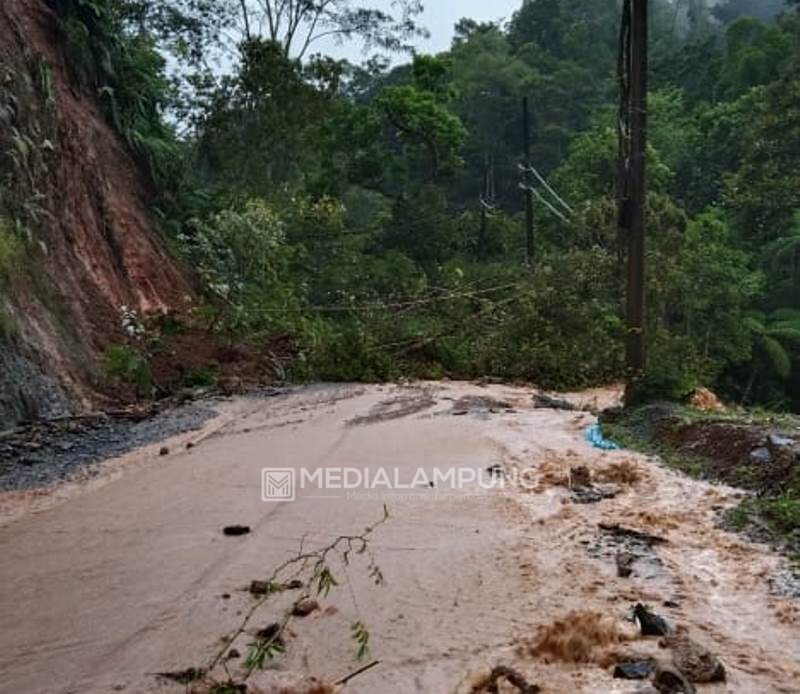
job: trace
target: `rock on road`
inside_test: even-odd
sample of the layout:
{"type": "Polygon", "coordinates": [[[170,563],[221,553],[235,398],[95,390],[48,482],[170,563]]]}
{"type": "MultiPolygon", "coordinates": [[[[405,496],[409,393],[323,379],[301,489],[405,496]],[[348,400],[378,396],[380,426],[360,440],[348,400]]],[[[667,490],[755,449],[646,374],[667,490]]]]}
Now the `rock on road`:
{"type": "MultiPolygon", "coordinates": [[[[361,559],[331,567],[339,585],[317,599],[320,608],[290,622],[285,633],[286,653],[250,678],[251,691],[299,691],[309,676],[331,683],[358,669],[350,625],[361,621],[370,632],[370,659],[381,663],[347,682],[344,692],[452,692],[482,668],[510,664],[547,692],[636,692],[641,684],[612,679],[608,662],[571,663],[532,654],[529,645],[539,628],[554,624],[574,610],[592,610],[622,621],[636,602],[651,604],[672,623],[682,625],[724,661],[728,682],[703,686],[709,692],[800,692],[800,613],[795,602],[772,592],[767,578],[778,570],[781,558],[715,526],[717,511],[736,502],[736,491],[690,480],[629,451],[599,452],[584,442],[583,431],[597,420],[587,412],[535,408],[530,388],[461,383],[376,386],[313,386],[268,399],[244,398],[220,404],[220,416],[200,431],[102,464],[97,479],[19,498],[0,496],[4,515],[0,523],[0,692],[179,692],[186,688],[154,674],[204,666],[239,624],[254,600],[247,587],[301,550],[323,547],[341,534],[358,534],[389,510],[389,519],[370,536],[369,550],[385,581],[378,587],[361,559]],[[485,469],[495,465],[508,474],[535,467],[536,488],[483,489],[472,481],[459,491],[424,485],[385,496],[386,489],[358,490],[358,500],[336,489],[298,489],[295,502],[267,503],[261,499],[261,468],[389,470],[407,484],[418,470],[485,469]],[[618,524],[666,539],[649,555],[636,558],[631,575],[618,577],[612,538],[598,528],[618,524]],[[614,486],[616,495],[579,504],[569,485],[570,468],[582,467],[614,486]],[[228,538],[221,529],[234,523],[250,526],[250,534],[228,538]]],[[[291,597],[283,592],[257,610],[248,628],[249,634],[280,619],[291,597]]],[[[252,636],[245,634],[228,646],[241,654],[226,662],[233,675],[240,672],[252,636]]],[[[629,647],[655,656],[660,651],[654,639],[638,639],[629,647]]],[[[614,393],[600,392],[567,399],[610,399],[614,393]]]]}

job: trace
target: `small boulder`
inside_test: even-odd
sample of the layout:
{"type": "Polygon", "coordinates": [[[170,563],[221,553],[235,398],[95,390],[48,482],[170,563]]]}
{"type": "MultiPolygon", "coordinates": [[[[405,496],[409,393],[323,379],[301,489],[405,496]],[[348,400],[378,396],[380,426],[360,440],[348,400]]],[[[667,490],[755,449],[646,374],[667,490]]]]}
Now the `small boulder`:
{"type": "Polygon", "coordinates": [[[309,615],[313,612],[320,609],[317,600],[306,597],[297,601],[293,606],[292,615],[299,617],[305,617],[309,615]]]}
{"type": "Polygon", "coordinates": [[[661,694],[696,694],[696,689],[678,669],[668,665],[658,664],[655,669],[655,674],[653,680],[653,686],[661,694]]]}
{"type": "Polygon", "coordinates": [[[572,499],[574,503],[581,504],[593,504],[598,503],[604,500],[615,498],[619,494],[620,490],[616,485],[590,485],[573,489],[572,499]]]}
{"type": "Polygon", "coordinates": [[[653,671],[654,665],[652,661],[648,659],[632,659],[628,660],[623,660],[617,663],[613,672],[613,677],[617,679],[638,680],[647,679],[653,671]]]}
{"type": "Polygon", "coordinates": [[[776,434],[770,434],[767,439],[769,447],[773,449],[777,449],[790,448],[796,445],[797,442],[793,439],[776,434]]]}
{"type": "Polygon", "coordinates": [[[726,680],[726,673],[725,668],[719,658],[702,645],[694,641],[683,631],[663,637],[659,643],[662,647],[667,648],[671,651],[674,665],[692,682],[699,683],[722,682],[726,680]]]}
{"type": "Polygon", "coordinates": [[[665,636],[671,633],[673,630],[665,620],[640,603],[634,607],[634,620],[638,625],[643,636],[665,636]]]}
{"type": "Polygon", "coordinates": [[[265,595],[269,593],[271,589],[271,585],[269,581],[259,580],[252,580],[248,591],[253,595],[265,595]]]}
{"type": "Polygon", "coordinates": [[[759,447],[751,451],[749,455],[750,461],[756,464],[763,465],[771,463],[773,459],[772,455],[769,449],[765,447],[759,447]]]}
{"type": "Polygon", "coordinates": [[[233,525],[229,526],[226,526],[223,530],[224,535],[229,536],[242,536],[250,533],[251,531],[250,526],[240,525],[233,525]]]}
{"type": "Polygon", "coordinates": [[[582,466],[571,467],[569,475],[569,485],[571,489],[578,489],[592,486],[591,485],[591,472],[587,466],[581,465],[582,466]]]}
{"type": "Polygon", "coordinates": [[[569,411],[573,411],[577,409],[575,405],[563,399],[554,397],[543,393],[538,393],[533,396],[533,403],[535,408],[540,409],[549,409],[569,411]]]}
{"type": "Polygon", "coordinates": [[[630,552],[624,551],[619,551],[616,555],[617,576],[621,578],[627,578],[631,576],[633,572],[633,565],[637,558],[637,556],[630,552]]]}
{"type": "Polygon", "coordinates": [[[496,463],[486,468],[486,470],[490,475],[495,476],[500,476],[504,473],[503,467],[499,464],[496,463]]]}

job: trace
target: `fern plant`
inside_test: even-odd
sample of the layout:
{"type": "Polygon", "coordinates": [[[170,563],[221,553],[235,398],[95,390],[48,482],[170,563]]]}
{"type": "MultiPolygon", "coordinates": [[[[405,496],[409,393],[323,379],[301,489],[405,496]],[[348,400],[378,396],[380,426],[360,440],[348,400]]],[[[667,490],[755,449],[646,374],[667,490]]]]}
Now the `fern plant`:
{"type": "Polygon", "coordinates": [[[800,210],[794,214],[794,222],[788,234],[772,242],[766,247],[765,256],[771,271],[776,277],[788,277],[795,301],[800,301],[800,210]]]}
{"type": "Polygon", "coordinates": [[[781,308],[767,315],[757,312],[751,312],[746,319],[746,323],[754,338],[754,356],[750,379],[745,390],[745,401],[749,400],[758,379],[764,376],[776,378],[782,382],[786,382],[791,378],[793,358],[800,353],[800,311],[790,308],[781,308]]]}
{"type": "Polygon", "coordinates": [[[121,135],[130,149],[140,160],[156,183],[171,183],[181,170],[181,152],[172,128],[165,123],[163,112],[169,102],[171,93],[169,82],[165,74],[165,61],[156,48],[154,39],[150,36],[131,29],[125,21],[122,6],[114,0],[68,0],[61,11],[61,26],[65,36],[70,63],[81,81],[94,89],[106,119],[121,135]]]}

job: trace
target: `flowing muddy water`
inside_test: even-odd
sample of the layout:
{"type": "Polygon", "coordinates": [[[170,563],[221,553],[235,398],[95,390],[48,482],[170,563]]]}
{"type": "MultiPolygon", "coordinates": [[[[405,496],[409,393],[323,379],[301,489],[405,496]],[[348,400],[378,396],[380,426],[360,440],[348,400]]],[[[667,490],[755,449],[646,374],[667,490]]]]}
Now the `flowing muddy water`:
{"type": "MultiPolygon", "coordinates": [[[[599,452],[585,443],[583,433],[596,417],[586,412],[534,408],[531,389],[494,385],[443,383],[399,386],[338,386],[306,388],[272,399],[244,398],[220,405],[220,415],[203,430],[168,442],[168,457],[153,446],[99,466],[90,485],[76,483],[26,496],[0,495],[5,521],[0,530],[0,692],[175,692],[186,689],[155,674],[205,666],[254,604],[248,586],[300,551],[326,545],[339,535],[357,533],[382,516],[385,502],[391,517],[371,536],[369,548],[385,579],[378,587],[362,561],[332,565],[338,584],[309,616],[293,619],[285,632],[286,653],[250,678],[251,691],[302,691],[310,676],[331,683],[358,669],[350,625],[361,621],[370,632],[370,657],[381,663],[348,681],[344,692],[468,692],[485,669],[508,664],[545,692],[637,692],[643,684],[611,678],[615,655],[632,653],[669,658],[654,638],[638,638],[626,618],[634,604],[643,602],[723,659],[728,682],[700,686],[700,692],[800,692],[800,612],[796,603],[769,588],[782,560],[767,549],[715,527],[718,511],[737,502],[737,491],[693,481],[629,451],[599,452]],[[292,504],[261,501],[261,468],[388,468],[409,484],[420,467],[432,478],[434,469],[494,468],[493,475],[512,475],[531,466],[537,470],[534,487],[483,490],[474,482],[457,491],[422,484],[385,499],[380,488],[349,499],[346,491],[306,488],[292,504]],[[247,524],[252,532],[241,537],[224,537],[223,526],[247,524]],[[583,476],[594,481],[589,494],[575,489],[583,476]],[[618,576],[621,555],[628,556],[627,577],[618,576]]],[[[259,608],[247,630],[252,633],[279,619],[293,598],[285,592],[259,608]]],[[[239,674],[251,637],[246,633],[226,646],[240,654],[225,661],[231,675],[239,674]]],[[[609,405],[616,393],[601,391],[564,397],[576,404],[609,405]]]]}

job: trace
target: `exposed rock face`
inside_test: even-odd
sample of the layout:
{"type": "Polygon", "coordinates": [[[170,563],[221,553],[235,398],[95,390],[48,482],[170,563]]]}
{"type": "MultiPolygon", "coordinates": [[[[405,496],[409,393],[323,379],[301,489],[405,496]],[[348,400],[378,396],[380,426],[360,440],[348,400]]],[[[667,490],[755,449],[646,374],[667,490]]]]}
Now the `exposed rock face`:
{"type": "Polygon", "coordinates": [[[4,421],[9,422],[42,418],[51,418],[61,416],[69,412],[70,404],[57,382],[44,374],[36,365],[13,349],[0,345],[0,430],[4,421]]]}
{"type": "MultiPolygon", "coordinates": [[[[3,396],[0,400],[0,429],[19,419],[22,413],[45,415],[60,409],[67,398],[78,406],[96,398],[102,381],[98,366],[104,347],[120,339],[119,307],[125,305],[143,312],[178,310],[192,303],[193,289],[155,234],[147,206],[148,194],[138,168],[96,106],[95,96],[77,85],[68,69],[58,19],[44,0],[4,0],[0,5],[0,202],[22,211],[27,236],[22,261],[8,277],[0,276],[0,305],[14,321],[13,339],[2,338],[4,359],[24,366],[3,374],[3,396]]],[[[5,235],[20,231],[0,228],[5,235]]]]}

